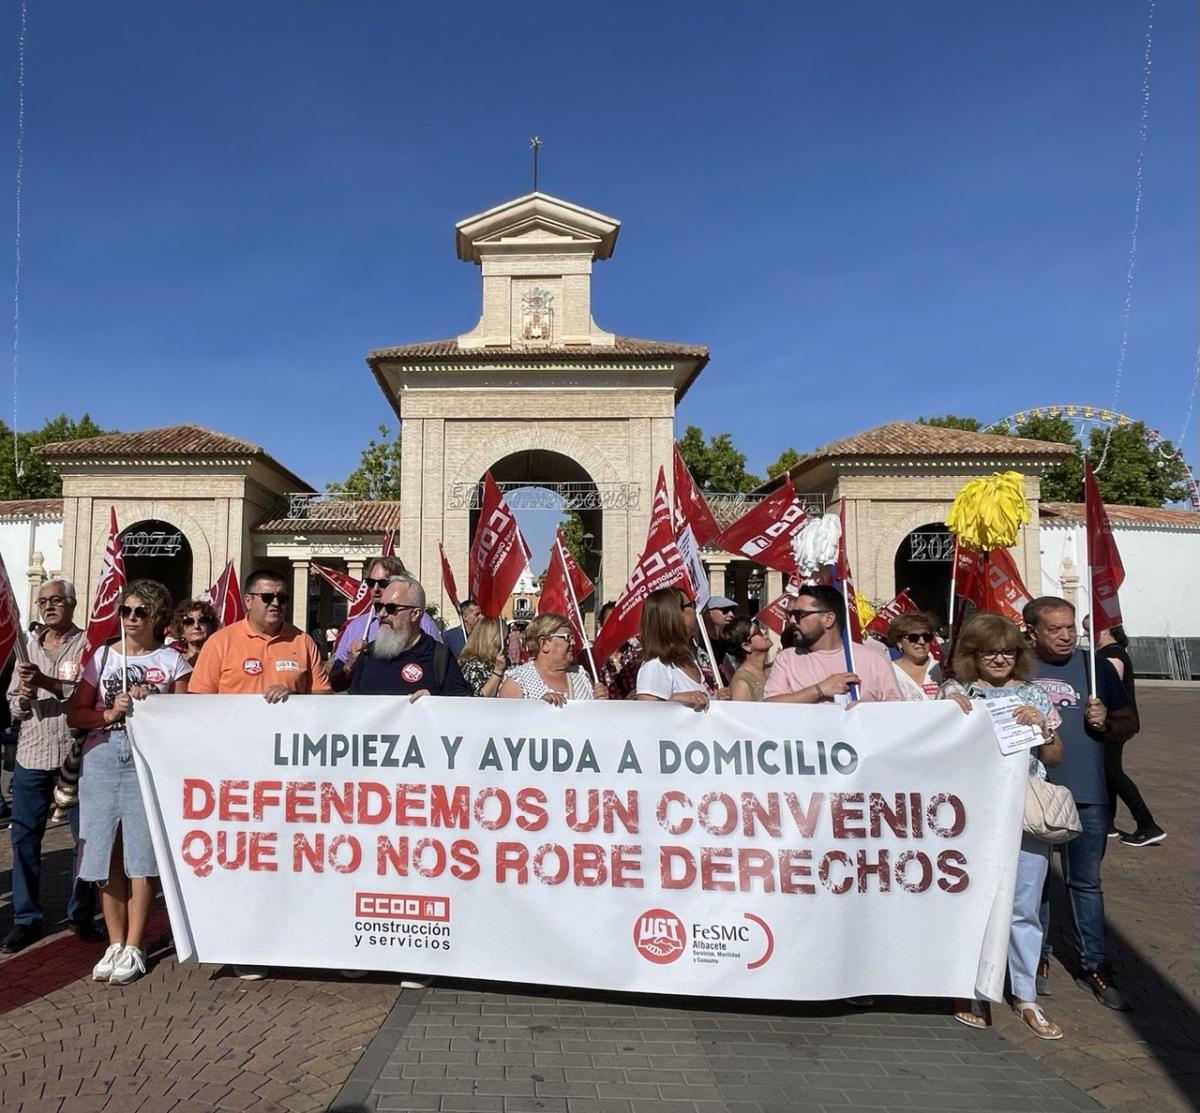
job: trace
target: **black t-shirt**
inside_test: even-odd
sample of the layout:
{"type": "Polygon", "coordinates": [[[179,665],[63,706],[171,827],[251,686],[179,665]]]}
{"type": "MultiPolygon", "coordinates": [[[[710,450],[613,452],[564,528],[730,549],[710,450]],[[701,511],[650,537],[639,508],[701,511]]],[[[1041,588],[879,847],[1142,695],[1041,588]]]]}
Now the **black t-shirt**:
{"type": "Polygon", "coordinates": [[[1097,660],[1103,659],[1121,661],[1123,668],[1123,674],[1121,678],[1130,703],[1136,714],[1137,708],[1135,682],[1135,674],[1132,661],[1127,651],[1115,642],[1100,648],[1097,652],[1097,660]]]}
{"type": "Polygon", "coordinates": [[[377,657],[367,649],[357,664],[351,680],[350,692],[360,694],[409,695],[420,690],[426,690],[434,695],[457,696],[473,696],[474,692],[465,679],[457,662],[445,647],[440,647],[429,634],[422,632],[412,647],[397,657],[389,660],[377,657]],[[435,656],[440,649],[446,658],[444,682],[439,689],[436,682],[435,656]]]}

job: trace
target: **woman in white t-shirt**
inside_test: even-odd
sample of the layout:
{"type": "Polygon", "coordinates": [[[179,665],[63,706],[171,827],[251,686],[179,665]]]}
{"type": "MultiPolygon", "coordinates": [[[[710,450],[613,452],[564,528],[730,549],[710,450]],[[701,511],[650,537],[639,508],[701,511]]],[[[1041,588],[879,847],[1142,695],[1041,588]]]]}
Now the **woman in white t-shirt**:
{"type": "Polygon", "coordinates": [[[888,643],[900,652],[901,656],[892,662],[898,691],[905,701],[931,700],[937,698],[943,677],[941,668],[932,651],[936,643],[936,620],[926,613],[905,613],[891,620],[888,631],[888,643]]]}
{"type": "Polygon", "coordinates": [[[119,600],[118,613],[124,629],[124,655],[121,640],[99,648],[87,664],[68,711],[68,723],[74,729],[87,730],[79,788],[80,838],[83,849],[78,878],[97,883],[110,943],[93,972],[93,979],[123,986],[145,974],[144,930],[152,907],[157,866],[125,724],[137,701],[153,693],[184,692],[192,669],[180,652],[163,644],[160,632],[171,616],[171,598],[162,584],[146,579],[131,582],[119,600]]]}
{"type": "Polygon", "coordinates": [[[642,663],[637,673],[636,699],[679,702],[698,711],[706,710],[709,704],[709,695],[689,641],[685,610],[696,605],[678,588],[665,588],[648,594],[643,607],[640,634],[642,649],[642,663]]]}

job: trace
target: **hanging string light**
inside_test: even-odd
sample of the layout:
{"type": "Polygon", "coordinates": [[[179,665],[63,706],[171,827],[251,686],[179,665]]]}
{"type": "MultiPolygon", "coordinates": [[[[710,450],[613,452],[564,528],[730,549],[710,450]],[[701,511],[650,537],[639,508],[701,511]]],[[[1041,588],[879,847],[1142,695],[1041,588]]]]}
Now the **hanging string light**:
{"type": "MultiPolygon", "coordinates": [[[[1149,0],[1144,54],[1141,92],[1142,102],[1138,133],[1135,174],[1135,201],[1126,276],[1121,335],[1114,387],[1112,410],[1118,411],[1127,353],[1143,192],[1145,150],[1148,131],[1148,116],[1150,103],[1153,30],[1156,0],[1149,0]]],[[[1094,467],[1097,474],[1103,469],[1109,450],[1112,428],[1110,424],[1107,428],[1099,463],[1094,467]]]]}
{"type": "Polygon", "coordinates": [[[20,30],[18,40],[18,101],[16,145],[15,218],[15,262],[13,296],[12,389],[12,426],[14,471],[19,480],[24,472],[18,449],[19,356],[20,334],[20,292],[22,257],[21,251],[25,100],[25,50],[27,27],[27,0],[22,0],[20,12],[20,30]]]}

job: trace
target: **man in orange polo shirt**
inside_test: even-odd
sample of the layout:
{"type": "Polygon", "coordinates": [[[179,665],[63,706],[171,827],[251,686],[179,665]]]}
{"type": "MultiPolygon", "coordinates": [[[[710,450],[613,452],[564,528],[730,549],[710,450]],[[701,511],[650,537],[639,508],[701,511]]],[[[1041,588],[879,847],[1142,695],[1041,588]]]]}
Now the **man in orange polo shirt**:
{"type": "Polygon", "coordinates": [[[312,638],[295,626],[284,621],[289,597],[279,576],[270,570],[253,572],[246,580],[244,589],[245,619],[218,630],[205,642],[194,668],[188,691],[195,694],[262,694],[269,703],[284,702],[290,694],[324,694],[332,691],[324,663],[312,638]]]}

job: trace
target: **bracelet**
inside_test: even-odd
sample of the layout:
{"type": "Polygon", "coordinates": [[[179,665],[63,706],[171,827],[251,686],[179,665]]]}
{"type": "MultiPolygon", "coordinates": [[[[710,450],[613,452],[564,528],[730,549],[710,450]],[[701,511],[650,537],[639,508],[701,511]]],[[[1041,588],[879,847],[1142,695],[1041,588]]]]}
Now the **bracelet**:
{"type": "Polygon", "coordinates": [[[816,690],[818,698],[818,702],[822,701],[826,697],[818,681],[814,686],[816,690]]]}
{"type": "Polygon", "coordinates": [[[502,678],[505,674],[502,672],[497,672],[493,670],[490,676],[497,678],[502,678]]]}

